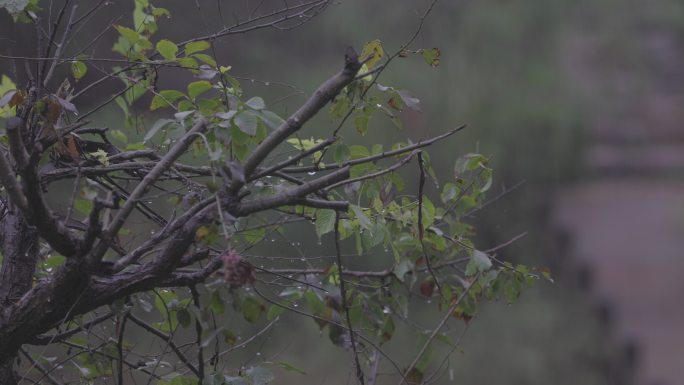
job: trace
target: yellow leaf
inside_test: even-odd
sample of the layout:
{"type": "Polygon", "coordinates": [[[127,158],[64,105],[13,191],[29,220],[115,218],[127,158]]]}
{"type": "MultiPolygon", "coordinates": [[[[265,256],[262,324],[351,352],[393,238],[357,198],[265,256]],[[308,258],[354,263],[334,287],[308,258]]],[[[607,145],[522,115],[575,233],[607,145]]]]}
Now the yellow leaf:
{"type": "Polygon", "coordinates": [[[9,77],[3,74],[0,80],[0,97],[1,101],[0,110],[0,117],[7,118],[15,116],[15,110],[14,106],[9,105],[11,100],[18,92],[16,92],[16,86],[9,77]],[[13,92],[10,95],[10,91],[15,91],[13,92]]]}
{"type": "Polygon", "coordinates": [[[366,44],[363,49],[360,57],[360,61],[365,63],[368,68],[373,68],[376,63],[384,57],[384,51],[381,43],[379,39],[376,39],[366,44]]]}

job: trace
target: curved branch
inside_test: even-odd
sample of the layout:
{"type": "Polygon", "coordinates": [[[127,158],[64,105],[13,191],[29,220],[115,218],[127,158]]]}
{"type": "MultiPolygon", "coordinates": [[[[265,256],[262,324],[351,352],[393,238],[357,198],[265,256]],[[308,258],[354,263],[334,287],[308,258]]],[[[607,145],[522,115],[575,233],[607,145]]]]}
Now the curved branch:
{"type": "MultiPolygon", "coordinates": [[[[17,206],[22,209],[22,213],[27,219],[29,223],[37,228],[41,237],[45,239],[53,249],[66,257],[73,257],[80,251],[81,241],[70,232],[66,226],[56,217],[48,206],[43,196],[41,183],[34,166],[30,164],[28,155],[21,136],[21,128],[23,124],[23,119],[13,117],[7,125],[7,133],[10,145],[10,150],[14,159],[17,164],[19,173],[22,178],[22,189],[26,200],[25,207],[23,198],[15,196],[17,206]]],[[[6,175],[6,167],[1,163],[6,163],[4,159],[0,159],[0,170],[4,184],[11,176],[6,175]]],[[[9,183],[8,191],[12,193],[9,189],[15,189],[16,185],[9,183]]]]}

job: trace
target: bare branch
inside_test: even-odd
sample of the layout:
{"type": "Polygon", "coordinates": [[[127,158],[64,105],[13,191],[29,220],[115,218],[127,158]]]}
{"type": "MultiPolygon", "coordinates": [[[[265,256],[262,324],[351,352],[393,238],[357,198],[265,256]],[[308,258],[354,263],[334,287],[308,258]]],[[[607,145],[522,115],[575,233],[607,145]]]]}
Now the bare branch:
{"type": "MultiPolygon", "coordinates": [[[[352,82],[361,65],[358,60],[357,54],[351,48],[346,57],[344,69],[323,83],[303,105],[274,131],[262,142],[257,146],[246,160],[244,164],[245,175],[250,178],[260,163],[262,163],[274,148],[280,144],[289,136],[296,132],[324,106],[331,100],[347,85],[352,82]]],[[[241,184],[236,184],[230,187],[233,193],[237,192],[242,186],[241,184]]]]}
{"type": "MultiPolygon", "coordinates": [[[[30,223],[38,228],[40,235],[58,252],[67,257],[73,257],[79,252],[81,244],[80,240],[76,238],[52,212],[45,201],[42,192],[42,188],[39,178],[36,174],[34,168],[29,163],[28,156],[21,135],[20,128],[23,124],[20,118],[16,118],[12,123],[7,125],[7,133],[10,144],[10,150],[18,166],[22,179],[23,189],[27,202],[23,215],[28,219],[30,223]]],[[[17,203],[20,208],[23,203],[19,197],[17,203]]]]}
{"type": "Polygon", "coordinates": [[[129,196],[126,202],[107,228],[103,231],[102,240],[98,245],[93,254],[93,259],[100,259],[109,246],[109,244],[120,229],[139,201],[150,188],[153,183],[167,170],[172,166],[174,161],[179,158],[192,143],[195,139],[197,134],[203,132],[206,128],[208,123],[206,119],[200,118],[195,124],[190,131],[177,141],[169,151],[143,179],[129,196]]]}
{"type": "Polygon", "coordinates": [[[295,204],[307,195],[311,193],[319,191],[324,188],[349,177],[349,166],[327,175],[280,192],[276,195],[265,198],[257,199],[240,203],[236,207],[232,212],[234,216],[244,216],[252,213],[274,208],[285,205],[295,204]]]}
{"type": "MultiPolygon", "coordinates": [[[[365,385],[364,373],[359,358],[359,354],[350,314],[345,282],[343,275],[340,274],[339,284],[342,307],[344,311],[347,327],[350,332],[349,334],[352,348],[354,355],[354,362],[356,369],[356,376],[358,381],[361,385],[365,385]]],[[[343,271],[342,259],[340,247],[339,220],[339,215],[337,212],[335,215],[334,231],[336,259],[337,268],[339,272],[343,271]]]]}
{"type": "Polygon", "coordinates": [[[249,181],[258,179],[264,176],[269,175],[299,161],[299,160],[304,158],[320,150],[325,148],[334,143],[336,139],[331,137],[326,139],[322,142],[305,151],[302,152],[296,156],[266,168],[262,170],[258,170],[257,174],[248,179],[249,181]]]}
{"type": "Polygon", "coordinates": [[[145,330],[165,341],[178,357],[195,375],[199,376],[199,371],[190,361],[180,350],[176,344],[172,341],[172,336],[161,331],[155,328],[136,316],[131,313],[130,312],[128,317],[131,321],[139,326],[145,330]]]}
{"type": "Polygon", "coordinates": [[[61,42],[57,44],[57,46],[52,63],[47,73],[44,78],[43,83],[43,87],[47,87],[47,85],[51,79],[54,71],[60,59],[62,52],[66,45],[66,42],[70,32],[73,25],[72,21],[75,15],[75,13],[78,5],[74,5],[73,7],[66,26],[62,36],[61,42]]]}
{"type": "Polygon", "coordinates": [[[114,313],[108,312],[92,320],[77,327],[64,332],[52,335],[41,335],[37,336],[29,341],[28,343],[34,345],[46,345],[50,344],[54,342],[58,342],[70,337],[84,330],[87,330],[96,325],[110,319],[114,316],[114,313]]]}
{"type": "MultiPolygon", "coordinates": [[[[450,306],[444,316],[433,330],[432,332],[419,351],[412,362],[405,371],[401,379],[397,385],[401,385],[405,383],[409,384],[406,377],[416,366],[420,359],[431,343],[437,336],[448,320],[452,317],[454,312],[461,302],[469,292],[473,285],[467,286],[463,292],[450,306]]],[[[472,283],[475,282],[480,278],[481,272],[474,276],[472,283]]]]}

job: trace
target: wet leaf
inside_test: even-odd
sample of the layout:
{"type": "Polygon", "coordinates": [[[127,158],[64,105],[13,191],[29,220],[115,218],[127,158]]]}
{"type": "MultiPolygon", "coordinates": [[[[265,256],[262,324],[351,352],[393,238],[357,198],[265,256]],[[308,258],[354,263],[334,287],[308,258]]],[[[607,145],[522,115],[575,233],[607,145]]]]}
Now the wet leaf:
{"type": "Polygon", "coordinates": [[[178,48],[176,44],[169,40],[164,39],[157,42],[156,47],[157,52],[163,57],[167,60],[174,60],[178,52],[178,48]]]}
{"type": "Polygon", "coordinates": [[[201,80],[199,81],[192,82],[187,86],[188,96],[193,99],[194,99],[201,94],[211,89],[213,84],[205,80],[201,80]]]}
{"type": "Polygon", "coordinates": [[[194,53],[198,52],[203,51],[209,48],[210,46],[209,42],[205,41],[197,41],[195,42],[191,42],[186,44],[185,47],[185,55],[188,56],[194,53]]]}
{"type": "Polygon", "coordinates": [[[81,61],[74,61],[72,62],[71,63],[71,70],[72,74],[77,81],[81,79],[87,72],[87,66],[81,61]]]}
{"type": "Polygon", "coordinates": [[[247,110],[248,111],[243,111],[236,115],[233,120],[236,126],[243,132],[253,137],[256,133],[258,123],[257,118],[254,112],[247,110]]]}
{"type": "Polygon", "coordinates": [[[256,323],[266,309],[260,302],[255,299],[251,297],[247,297],[241,304],[241,310],[242,314],[246,321],[252,323],[256,323]]]}
{"type": "Polygon", "coordinates": [[[364,47],[361,54],[359,58],[360,61],[365,63],[367,67],[372,69],[376,63],[384,57],[384,50],[380,41],[381,40],[376,39],[367,43],[364,47]]]}
{"type": "Polygon", "coordinates": [[[432,48],[430,49],[424,49],[421,53],[426,63],[433,67],[435,67],[439,66],[440,62],[440,58],[441,52],[438,48],[432,48]]]}
{"type": "Polygon", "coordinates": [[[336,211],[329,209],[321,209],[316,212],[316,219],[315,226],[316,232],[319,238],[323,235],[330,232],[334,230],[334,226],[336,218],[336,211]]]}

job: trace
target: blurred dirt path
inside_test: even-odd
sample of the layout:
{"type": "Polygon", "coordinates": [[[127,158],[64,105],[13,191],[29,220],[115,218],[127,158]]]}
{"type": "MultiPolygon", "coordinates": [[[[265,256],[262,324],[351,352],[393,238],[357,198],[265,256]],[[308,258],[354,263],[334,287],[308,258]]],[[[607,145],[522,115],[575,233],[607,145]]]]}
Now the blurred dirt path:
{"type": "Polygon", "coordinates": [[[614,310],[615,319],[614,328],[615,336],[623,341],[633,341],[637,350],[636,385],[676,385],[684,383],[684,248],[684,117],[684,36],[675,32],[641,25],[634,33],[635,40],[630,46],[635,57],[606,57],[606,42],[590,35],[577,35],[569,37],[563,60],[569,76],[577,81],[589,96],[602,95],[589,134],[589,145],[584,159],[590,176],[583,181],[562,191],[555,201],[555,224],[570,240],[567,254],[593,273],[593,291],[614,310]]]}

